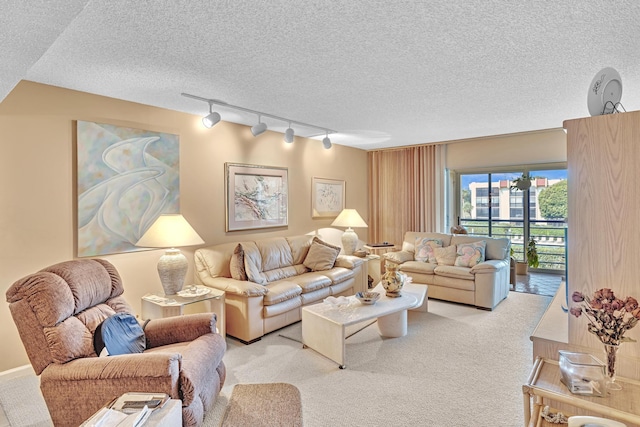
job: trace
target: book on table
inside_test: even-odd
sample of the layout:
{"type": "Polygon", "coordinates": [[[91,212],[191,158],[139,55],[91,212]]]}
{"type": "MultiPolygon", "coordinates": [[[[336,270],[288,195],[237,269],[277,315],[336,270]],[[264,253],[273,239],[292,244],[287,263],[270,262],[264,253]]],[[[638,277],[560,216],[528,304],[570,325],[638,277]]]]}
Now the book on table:
{"type": "Polygon", "coordinates": [[[132,392],[124,394],[110,402],[102,408],[81,425],[85,427],[142,427],[146,421],[154,410],[163,407],[170,398],[166,393],[154,393],[132,392]]]}

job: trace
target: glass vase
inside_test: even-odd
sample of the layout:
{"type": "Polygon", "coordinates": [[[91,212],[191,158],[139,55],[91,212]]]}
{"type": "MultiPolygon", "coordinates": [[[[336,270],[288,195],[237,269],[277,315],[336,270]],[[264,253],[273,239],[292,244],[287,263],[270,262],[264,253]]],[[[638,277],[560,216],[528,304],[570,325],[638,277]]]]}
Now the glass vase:
{"type": "Polygon", "coordinates": [[[605,364],[607,379],[607,389],[613,391],[622,390],[622,386],[616,382],[616,370],[617,354],[619,347],[619,345],[604,344],[605,350],[605,364]]]}

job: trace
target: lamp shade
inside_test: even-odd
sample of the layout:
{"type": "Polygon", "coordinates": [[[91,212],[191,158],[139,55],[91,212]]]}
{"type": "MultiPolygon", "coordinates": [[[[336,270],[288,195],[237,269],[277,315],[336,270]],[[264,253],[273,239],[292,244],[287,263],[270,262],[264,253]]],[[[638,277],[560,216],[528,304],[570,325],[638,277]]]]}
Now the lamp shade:
{"type": "Polygon", "coordinates": [[[165,253],[158,262],[157,268],[160,279],[165,295],[174,295],[182,289],[187,271],[188,267],[188,262],[186,258],[177,247],[195,245],[205,243],[181,214],[164,214],[159,216],[151,226],[143,235],[135,246],[150,247],[167,248],[165,253]]]}
{"type": "Polygon", "coordinates": [[[163,248],[187,246],[202,244],[205,242],[202,239],[181,214],[164,214],[159,216],[156,220],[137,242],[135,246],[163,248]]]}
{"type": "Polygon", "coordinates": [[[356,210],[357,209],[343,209],[336,219],[332,223],[333,226],[342,227],[368,227],[366,223],[356,210]]]}
{"type": "Polygon", "coordinates": [[[368,227],[365,222],[355,209],[343,209],[336,219],[332,223],[333,226],[342,227],[347,227],[341,238],[343,248],[345,255],[352,255],[358,244],[358,237],[351,227],[368,227]]]}

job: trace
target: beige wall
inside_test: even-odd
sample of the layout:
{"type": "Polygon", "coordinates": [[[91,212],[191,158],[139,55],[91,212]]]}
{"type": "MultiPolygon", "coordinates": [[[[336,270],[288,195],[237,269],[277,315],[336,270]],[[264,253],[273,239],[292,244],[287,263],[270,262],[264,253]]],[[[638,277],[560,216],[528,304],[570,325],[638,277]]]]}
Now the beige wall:
{"type": "Polygon", "coordinates": [[[566,133],[560,128],[548,130],[508,135],[453,141],[447,143],[446,166],[449,170],[464,170],[494,167],[566,162],[567,158],[566,145],[566,133]]]}
{"type": "MultiPolygon", "coordinates": [[[[355,208],[368,221],[367,162],[366,151],[337,145],[326,151],[320,141],[300,138],[290,145],[283,143],[283,134],[268,132],[254,139],[248,127],[222,122],[211,129],[204,128],[198,116],[22,81],[0,105],[0,239],[0,290],[3,296],[10,285],[19,278],[54,263],[74,258],[76,233],[74,120],[86,120],[171,133],[180,134],[181,211],[208,245],[255,237],[302,234],[330,226],[332,219],[311,219],[311,180],[313,176],[346,180],[346,207],[355,208]],[[225,219],[224,162],[230,162],[289,167],[289,226],[281,228],[225,233],[225,219]]],[[[162,291],[155,266],[162,252],[156,250],[104,256],[116,266],[124,281],[126,299],[139,311],[140,297],[146,293],[162,291]]],[[[0,305],[0,343],[0,371],[29,363],[6,303],[0,305]]],[[[193,277],[192,261],[194,248],[184,248],[191,264],[187,280],[193,277]]],[[[361,239],[366,240],[366,228],[357,231],[361,239]]]]}

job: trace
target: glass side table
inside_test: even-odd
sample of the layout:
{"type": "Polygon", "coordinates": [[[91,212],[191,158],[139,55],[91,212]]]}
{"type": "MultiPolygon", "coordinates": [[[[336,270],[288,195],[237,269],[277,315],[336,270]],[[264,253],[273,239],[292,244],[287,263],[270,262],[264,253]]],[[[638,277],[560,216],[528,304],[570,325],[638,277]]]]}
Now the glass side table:
{"type": "Polygon", "coordinates": [[[143,320],[151,319],[155,319],[194,313],[212,312],[217,314],[217,329],[221,336],[226,337],[225,312],[225,295],[224,291],[199,285],[193,285],[189,286],[185,286],[183,290],[175,295],[168,296],[149,293],[143,296],[141,302],[141,316],[143,320]]]}

